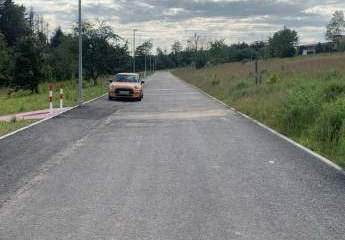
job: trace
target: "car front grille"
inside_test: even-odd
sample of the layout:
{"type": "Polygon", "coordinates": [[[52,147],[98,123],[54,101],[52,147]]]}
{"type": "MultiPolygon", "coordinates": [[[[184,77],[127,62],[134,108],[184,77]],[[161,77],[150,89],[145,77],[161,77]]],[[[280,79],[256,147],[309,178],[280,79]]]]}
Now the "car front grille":
{"type": "Polygon", "coordinates": [[[134,94],[134,93],[133,89],[123,88],[119,88],[115,90],[115,94],[118,96],[133,96],[134,94]]]}

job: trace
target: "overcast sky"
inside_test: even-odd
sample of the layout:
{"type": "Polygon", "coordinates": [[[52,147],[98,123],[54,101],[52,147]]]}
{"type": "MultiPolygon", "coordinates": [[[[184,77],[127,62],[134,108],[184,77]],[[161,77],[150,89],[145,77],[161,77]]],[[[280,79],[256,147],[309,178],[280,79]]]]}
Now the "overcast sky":
{"type": "MultiPolygon", "coordinates": [[[[156,46],[167,48],[176,40],[180,40],[184,42],[195,32],[203,36],[205,40],[226,39],[226,43],[235,43],[239,41],[245,41],[266,40],[274,31],[282,29],[284,25],[299,31],[301,43],[308,43],[320,41],[324,41],[325,26],[335,10],[345,10],[345,0],[83,0],[83,16],[89,20],[98,18],[105,21],[114,28],[117,33],[125,38],[131,38],[131,28],[139,29],[138,36],[139,43],[152,38],[156,46]]],[[[60,25],[65,29],[70,29],[77,18],[77,0],[14,0],[28,7],[32,7],[49,21],[51,31],[60,25]]]]}

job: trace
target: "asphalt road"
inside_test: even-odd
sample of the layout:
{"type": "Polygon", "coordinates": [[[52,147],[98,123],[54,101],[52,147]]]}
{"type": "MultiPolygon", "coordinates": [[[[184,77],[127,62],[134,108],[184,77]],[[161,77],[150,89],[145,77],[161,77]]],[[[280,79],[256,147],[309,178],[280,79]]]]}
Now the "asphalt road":
{"type": "Polygon", "coordinates": [[[345,176],[312,156],[233,112],[167,73],[158,73],[149,79],[144,102],[109,102],[104,98],[51,120],[0,142],[0,239],[33,240],[65,239],[172,240],[226,240],[230,239],[261,240],[327,240],[345,240],[345,176]]]}

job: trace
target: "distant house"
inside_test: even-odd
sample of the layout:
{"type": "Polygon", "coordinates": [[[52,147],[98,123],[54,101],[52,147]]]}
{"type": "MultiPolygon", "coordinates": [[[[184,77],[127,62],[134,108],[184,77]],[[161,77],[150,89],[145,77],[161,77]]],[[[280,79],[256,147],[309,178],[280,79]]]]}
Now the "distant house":
{"type": "Polygon", "coordinates": [[[303,55],[304,56],[314,54],[329,52],[333,52],[336,51],[336,47],[333,43],[329,42],[322,43],[318,42],[320,43],[307,44],[301,45],[298,47],[298,51],[299,55],[303,55]]]}
{"type": "Polygon", "coordinates": [[[308,45],[303,45],[299,46],[299,49],[300,55],[307,56],[305,55],[315,54],[317,53],[317,49],[319,44],[306,44],[308,45]]]}

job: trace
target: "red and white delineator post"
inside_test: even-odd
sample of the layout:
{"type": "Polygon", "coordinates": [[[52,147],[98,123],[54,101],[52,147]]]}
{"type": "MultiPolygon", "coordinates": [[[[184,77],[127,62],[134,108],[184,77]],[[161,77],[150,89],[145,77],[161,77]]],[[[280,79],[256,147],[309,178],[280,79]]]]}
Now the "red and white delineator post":
{"type": "Polygon", "coordinates": [[[53,84],[50,83],[48,86],[49,92],[49,109],[51,113],[53,110],[53,84]]]}
{"type": "Polygon", "coordinates": [[[64,95],[64,85],[62,82],[60,85],[60,109],[64,108],[63,107],[64,95]]]}

